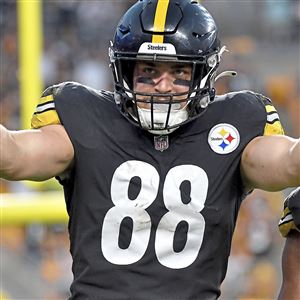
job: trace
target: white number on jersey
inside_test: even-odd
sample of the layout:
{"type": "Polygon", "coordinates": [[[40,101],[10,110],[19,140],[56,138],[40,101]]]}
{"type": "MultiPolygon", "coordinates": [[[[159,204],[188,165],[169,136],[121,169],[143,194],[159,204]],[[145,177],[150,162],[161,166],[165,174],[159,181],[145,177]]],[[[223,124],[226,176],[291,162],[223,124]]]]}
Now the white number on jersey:
{"type": "MultiPolygon", "coordinates": [[[[111,198],[114,205],[106,214],[103,223],[101,244],[103,255],[109,262],[120,265],[126,265],[134,263],[140,260],[147,250],[151,229],[151,219],[148,213],[145,209],[153,203],[157,196],[160,178],[156,169],[148,163],[134,160],[121,164],[116,170],[113,176],[111,186],[111,198]],[[121,223],[127,217],[131,218],[133,223],[132,236],[129,246],[125,249],[120,248],[118,243],[121,223]],[[141,178],[141,189],[136,199],[132,200],[128,198],[128,192],[130,181],[135,177],[141,178]]],[[[197,166],[191,165],[181,165],[171,168],[166,176],[163,188],[163,192],[164,204],[169,211],[162,217],[157,227],[155,242],[155,249],[158,261],[163,265],[169,268],[178,269],[187,267],[193,263],[197,257],[202,243],[205,226],[205,221],[200,212],[204,208],[204,204],[207,196],[208,184],[208,177],[204,170],[197,166]],[[174,252],[174,237],[178,224],[183,221],[187,223],[188,227],[187,238],[184,248],[179,252],[174,252]],[[182,202],[180,187],[184,181],[189,181],[191,186],[190,202],[186,204],[182,202]]]]}

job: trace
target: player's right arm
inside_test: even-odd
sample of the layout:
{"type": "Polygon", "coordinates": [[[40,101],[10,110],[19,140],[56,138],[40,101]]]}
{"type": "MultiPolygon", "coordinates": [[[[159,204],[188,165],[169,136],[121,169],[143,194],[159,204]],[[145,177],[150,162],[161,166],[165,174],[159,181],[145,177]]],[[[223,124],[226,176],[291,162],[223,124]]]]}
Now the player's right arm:
{"type": "Polygon", "coordinates": [[[27,180],[42,181],[63,173],[71,164],[74,156],[74,150],[71,142],[63,126],[61,125],[50,125],[42,127],[38,129],[29,130],[11,131],[0,125],[0,177],[9,180],[27,180]]]}

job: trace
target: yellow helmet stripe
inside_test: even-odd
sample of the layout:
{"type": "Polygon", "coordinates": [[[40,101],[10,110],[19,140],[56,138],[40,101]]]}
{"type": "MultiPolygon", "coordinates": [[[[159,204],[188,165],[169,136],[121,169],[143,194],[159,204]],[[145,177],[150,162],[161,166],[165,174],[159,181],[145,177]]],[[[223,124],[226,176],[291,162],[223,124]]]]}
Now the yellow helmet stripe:
{"type": "MultiPolygon", "coordinates": [[[[166,20],[167,12],[169,4],[169,0],[158,0],[158,1],[155,14],[153,31],[158,32],[163,32],[165,28],[165,24],[166,20]]],[[[163,43],[164,41],[164,35],[154,34],[152,37],[152,43],[163,43]]]]}

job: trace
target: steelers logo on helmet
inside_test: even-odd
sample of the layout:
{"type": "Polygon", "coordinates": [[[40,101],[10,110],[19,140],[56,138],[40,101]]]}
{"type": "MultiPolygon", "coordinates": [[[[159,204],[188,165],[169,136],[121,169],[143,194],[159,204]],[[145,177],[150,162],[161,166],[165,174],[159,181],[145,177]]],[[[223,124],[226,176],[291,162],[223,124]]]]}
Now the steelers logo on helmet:
{"type": "Polygon", "coordinates": [[[238,130],[233,126],[229,124],[223,123],[222,123],[213,127],[210,131],[208,137],[208,142],[210,146],[213,151],[219,154],[227,154],[233,152],[238,146],[240,142],[240,136],[238,130]]]}

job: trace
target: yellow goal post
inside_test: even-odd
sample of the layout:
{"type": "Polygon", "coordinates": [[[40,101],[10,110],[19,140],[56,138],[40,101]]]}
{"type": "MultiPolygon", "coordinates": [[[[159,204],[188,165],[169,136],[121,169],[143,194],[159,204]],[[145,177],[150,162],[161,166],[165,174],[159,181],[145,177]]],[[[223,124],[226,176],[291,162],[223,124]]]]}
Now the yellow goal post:
{"type": "Polygon", "coordinates": [[[63,192],[59,191],[54,191],[48,192],[30,192],[10,193],[0,194],[0,222],[1,226],[14,225],[25,225],[34,223],[47,224],[66,224],[68,221],[68,215],[66,209],[63,192]]]}

